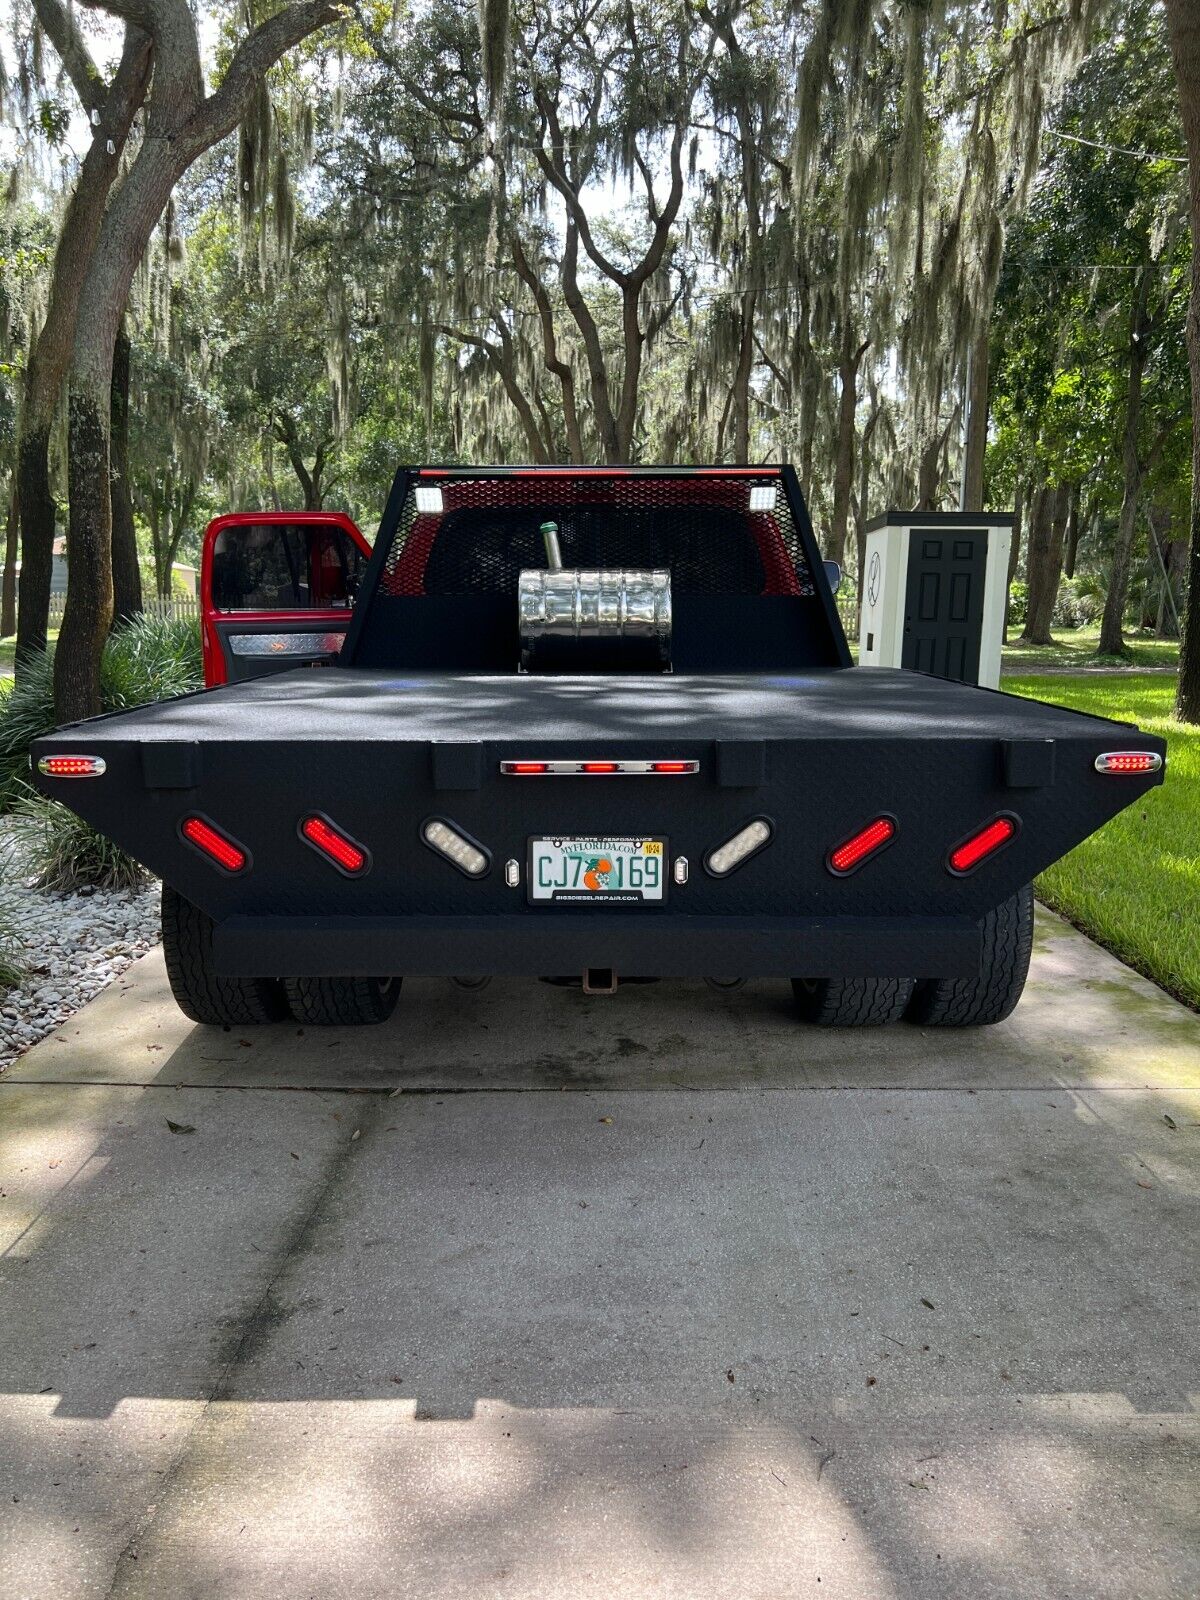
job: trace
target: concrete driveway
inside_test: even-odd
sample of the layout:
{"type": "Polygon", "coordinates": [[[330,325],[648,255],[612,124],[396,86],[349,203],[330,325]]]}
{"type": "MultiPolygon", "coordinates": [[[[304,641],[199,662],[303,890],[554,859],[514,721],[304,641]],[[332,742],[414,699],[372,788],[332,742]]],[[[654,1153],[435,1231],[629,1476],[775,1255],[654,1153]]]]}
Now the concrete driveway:
{"type": "Polygon", "coordinates": [[[977,1033],[825,1033],[796,1024],[778,984],[717,996],[696,983],[625,989],[610,1000],[518,981],[475,993],[414,981],[384,1030],[220,1032],[191,1028],[173,1008],[154,953],[0,1082],[0,1595],[20,1597],[571,1597],[849,1597],[1188,1597],[1200,1594],[1200,1439],[1196,1273],[1200,1217],[1200,1022],[1053,918],[1041,917],[1032,988],[1011,1024],[977,1033]]]}

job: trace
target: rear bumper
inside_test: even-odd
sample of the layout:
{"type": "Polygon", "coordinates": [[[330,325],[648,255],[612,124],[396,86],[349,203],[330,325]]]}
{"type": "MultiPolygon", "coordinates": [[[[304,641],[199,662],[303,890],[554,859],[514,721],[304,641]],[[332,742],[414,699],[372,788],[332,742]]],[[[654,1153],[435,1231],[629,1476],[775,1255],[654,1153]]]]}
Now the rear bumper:
{"type": "Polygon", "coordinates": [[[556,913],[535,917],[529,915],[314,918],[231,916],[214,927],[213,945],[216,967],[225,974],[246,976],[571,975],[588,968],[610,968],[623,976],[923,977],[972,977],[979,974],[981,943],[979,924],[967,918],[803,918],[678,915],[659,913],[572,915],[556,913]]]}

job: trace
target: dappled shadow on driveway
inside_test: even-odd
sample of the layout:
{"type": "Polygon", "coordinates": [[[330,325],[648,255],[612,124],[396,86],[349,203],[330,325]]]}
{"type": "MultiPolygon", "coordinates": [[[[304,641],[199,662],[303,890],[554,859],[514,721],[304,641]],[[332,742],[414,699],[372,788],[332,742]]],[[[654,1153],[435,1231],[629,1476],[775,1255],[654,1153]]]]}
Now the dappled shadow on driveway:
{"type": "MultiPolygon", "coordinates": [[[[646,990],[624,1013],[630,1044],[569,1079],[558,1058],[595,1014],[576,994],[530,988],[481,1014],[482,996],[429,987],[438,1029],[410,1021],[422,1051],[389,1070],[377,1032],[329,1078],[333,1039],[281,1029],[246,1045],[145,1007],[127,1081],[85,1082],[98,1063],[84,1050],[68,1083],[71,1044],[45,1044],[0,1091],[0,1462],[0,1588],[5,1594],[549,1596],[1179,1595],[1200,1592],[1195,1344],[1200,1022],[1163,1021],[1155,1079],[1146,1060],[1091,1062],[1111,1004],[1106,965],[1081,974],[1069,939],[1040,953],[1084,983],[1073,1022],[1033,990],[1043,1075],[1030,1034],[872,1036],[863,1053],[795,1025],[772,990],[735,998],[646,990]],[[546,1023],[538,1082],[526,1060],[531,1017],[546,1023]],[[493,1066],[472,1059],[486,1029],[493,1066]],[[740,1038],[752,1068],[735,1078],[740,1038]]],[[[1136,1036],[1157,1013],[1148,990],[1136,1036]]]]}

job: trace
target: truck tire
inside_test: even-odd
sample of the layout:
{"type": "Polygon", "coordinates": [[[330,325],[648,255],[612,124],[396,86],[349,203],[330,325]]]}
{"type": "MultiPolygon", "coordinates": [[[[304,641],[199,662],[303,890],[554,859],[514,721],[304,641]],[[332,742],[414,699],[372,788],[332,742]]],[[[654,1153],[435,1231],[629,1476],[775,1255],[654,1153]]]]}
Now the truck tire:
{"type": "Polygon", "coordinates": [[[374,1025],[386,1021],[395,1009],[402,982],[401,978],[374,978],[330,977],[326,978],[291,978],[283,980],[288,1004],[295,1020],[312,1026],[341,1026],[374,1025]]]}
{"type": "Polygon", "coordinates": [[[885,1025],[901,1019],[912,993],[913,983],[909,979],[857,978],[849,979],[792,980],[793,994],[803,1020],[825,1027],[856,1027],[885,1025]]]}
{"type": "Polygon", "coordinates": [[[1031,956],[1034,916],[1032,887],[1028,885],[983,918],[982,970],[979,978],[930,980],[917,984],[906,1020],[926,1026],[959,1027],[990,1025],[1006,1019],[1016,1007],[1024,988],[1031,956]]]}
{"type": "Polygon", "coordinates": [[[161,908],[164,953],[171,990],[180,1009],[192,1021],[211,1026],[242,1027],[284,1020],[289,1013],[280,980],[226,976],[215,971],[212,959],[212,919],[164,883],[161,908]]]}

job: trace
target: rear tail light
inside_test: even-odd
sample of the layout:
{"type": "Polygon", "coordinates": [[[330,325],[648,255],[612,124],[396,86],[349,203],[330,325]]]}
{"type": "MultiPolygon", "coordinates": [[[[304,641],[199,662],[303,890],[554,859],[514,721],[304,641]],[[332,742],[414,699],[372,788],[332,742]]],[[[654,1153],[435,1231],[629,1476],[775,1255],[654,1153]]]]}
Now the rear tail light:
{"type": "Polygon", "coordinates": [[[56,755],[39,758],[38,763],[38,770],[41,775],[56,778],[82,778],[103,776],[106,771],[106,763],[101,757],[86,755],[56,755]]]}
{"type": "Polygon", "coordinates": [[[1094,761],[1095,770],[1101,773],[1117,775],[1132,775],[1157,772],[1162,768],[1163,763],[1162,756],[1155,752],[1123,751],[1098,754],[1094,761]]]}
{"type": "Polygon", "coordinates": [[[368,851],[336,826],[329,818],[320,813],[313,813],[302,819],[298,830],[301,838],[348,878],[362,876],[370,867],[370,856],[368,851]]]}
{"type": "Polygon", "coordinates": [[[896,819],[889,815],[881,815],[830,851],[826,863],[828,869],[834,876],[847,876],[854,872],[870,858],[879,853],[894,841],[897,831],[896,819]]]}
{"type": "Polygon", "coordinates": [[[490,856],[479,844],[442,819],[431,819],[422,825],[421,838],[428,847],[442,856],[469,877],[480,878],[488,872],[490,865],[490,856]]]}
{"type": "Polygon", "coordinates": [[[963,876],[968,874],[1014,839],[1019,831],[1019,821],[1015,816],[1005,813],[997,816],[980,829],[969,835],[952,848],[947,859],[948,870],[954,875],[963,876]]]}
{"type": "Polygon", "coordinates": [[[500,766],[501,774],[512,776],[641,775],[689,775],[699,772],[699,761],[672,758],[655,760],[601,760],[501,761],[500,766]]]}
{"type": "Polygon", "coordinates": [[[232,874],[242,873],[250,864],[250,856],[247,850],[205,818],[192,814],[181,821],[179,830],[182,838],[206,858],[226,872],[232,874]]]}
{"type": "Polygon", "coordinates": [[[714,877],[725,877],[766,846],[772,838],[772,825],[764,818],[756,818],[722,844],[709,852],[705,859],[706,870],[714,877]]]}

